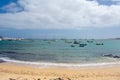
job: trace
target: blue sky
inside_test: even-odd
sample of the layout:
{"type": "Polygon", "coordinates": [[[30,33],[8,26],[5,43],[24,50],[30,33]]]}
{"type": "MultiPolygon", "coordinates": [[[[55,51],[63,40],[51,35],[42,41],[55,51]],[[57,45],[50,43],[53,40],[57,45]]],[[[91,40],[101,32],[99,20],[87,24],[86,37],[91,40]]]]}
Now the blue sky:
{"type": "Polygon", "coordinates": [[[116,1],[118,0],[114,1],[116,0],[97,0],[99,4],[104,5],[108,5],[109,6],[114,4],[118,4],[116,3],[120,0],[116,1]]]}
{"type": "Polygon", "coordinates": [[[37,0],[36,2],[33,0],[0,0],[0,35],[8,37],[16,37],[35,38],[111,38],[120,37],[120,13],[119,15],[120,9],[120,4],[119,6],[120,1],[114,0],[67,0],[56,1],[54,0],[37,0]]]}
{"type": "Polygon", "coordinates": [[[12,2],[17,2],[17,0],[1,0],[0,3],[0,7],[2,7],[11,3],[12,2]]]}

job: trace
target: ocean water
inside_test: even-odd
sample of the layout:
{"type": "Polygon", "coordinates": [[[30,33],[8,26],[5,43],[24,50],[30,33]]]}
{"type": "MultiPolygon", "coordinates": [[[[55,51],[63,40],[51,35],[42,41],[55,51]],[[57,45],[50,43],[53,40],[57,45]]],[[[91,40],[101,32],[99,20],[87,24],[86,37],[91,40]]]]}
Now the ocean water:
{"type": "Polygon", "coordinates": [[[73,44],[73,43],[75,40],[69,39],[71,40],[48,40],[50,39],[46,40],[39,39],[33,40],[29,40],[25,39],[27,40],[15,41],[0,41],[0,60],[7,62],[24,63],[28,64],[32,64],[48,66],[54,66],[58,65],[67,66],[73,66],[73,64],[75,64],[74,66],[81,66],[98,65],[115,64],[120,64],[120,58],[106,57],[102,55],[112,54],[115,55],[120,56],[120,40],[105,39],[103,40],[91,40],[94,42],[87,42],[87,40],[79,40],[81,39],[76,40],[77,41],[81,43],[83,43],[88,44],[84,47],[79,47],[79,44],[73,44]],[[96,45],[96,43],[102,43],[105,45],[96,45]],[[71,47],[72,44],[75,47],[71,47]]]}

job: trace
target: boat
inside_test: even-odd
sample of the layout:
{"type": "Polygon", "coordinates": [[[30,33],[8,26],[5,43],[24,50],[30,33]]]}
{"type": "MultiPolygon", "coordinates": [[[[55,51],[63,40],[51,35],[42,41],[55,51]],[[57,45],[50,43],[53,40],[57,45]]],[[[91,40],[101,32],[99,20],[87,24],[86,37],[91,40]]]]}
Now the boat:
{"type": "Polygon", "coordinates": [[[96,45],[105,45],[102,43],[96,43],[96,45]]]}
{"type": "Polygon", "coordinates": [[[75,47],[75,45],[71,45],[71,47],[75,47]]]}
{"type": "Polygon", "coordinates": [[[87,40],[88,43],[93,43],[93,41],[91,40],[87,40]]]}
{"type": "Polygon", "coordinates": [[[79,44],[81,43],[75,40],[73,43],[74,44],[79,44]]]}
{"type": "Polygon", "coordinates": [[[79,47],[84,47],[88,45],[85,43],[81,44],[83,43],[79,44],[79,47]]]}

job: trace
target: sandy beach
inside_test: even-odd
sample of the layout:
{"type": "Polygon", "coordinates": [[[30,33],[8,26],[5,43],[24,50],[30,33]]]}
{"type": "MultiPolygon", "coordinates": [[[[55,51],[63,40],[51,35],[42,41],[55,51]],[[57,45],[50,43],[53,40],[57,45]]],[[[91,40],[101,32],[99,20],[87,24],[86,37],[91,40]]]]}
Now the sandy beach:
{"type": "Polygon", "coordinates": [[[120,66],[107,67],[97,68],[98,67],[90,68],[81,68],[75,69],[59,68],[55,68],[57,67],[53,68],[54,67],[50,68],[41,68],[30,66],[22,65],[7,63],[1,63],[0,66],[0,80],[120,80],[120,66]]]}

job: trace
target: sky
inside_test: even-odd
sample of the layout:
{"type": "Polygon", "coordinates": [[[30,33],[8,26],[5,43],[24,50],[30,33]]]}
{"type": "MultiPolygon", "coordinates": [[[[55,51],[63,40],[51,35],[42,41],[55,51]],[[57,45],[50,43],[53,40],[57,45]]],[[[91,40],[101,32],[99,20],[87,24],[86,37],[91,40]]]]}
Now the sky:
{"type": "Polygon", "coordinates": [[[120,0],[58,0],[60,1],[56,0],[0,0],[0,35],[7,37],[15,37],[34,38],[81,38],[113,38],[120,37],[120,0]]]}

